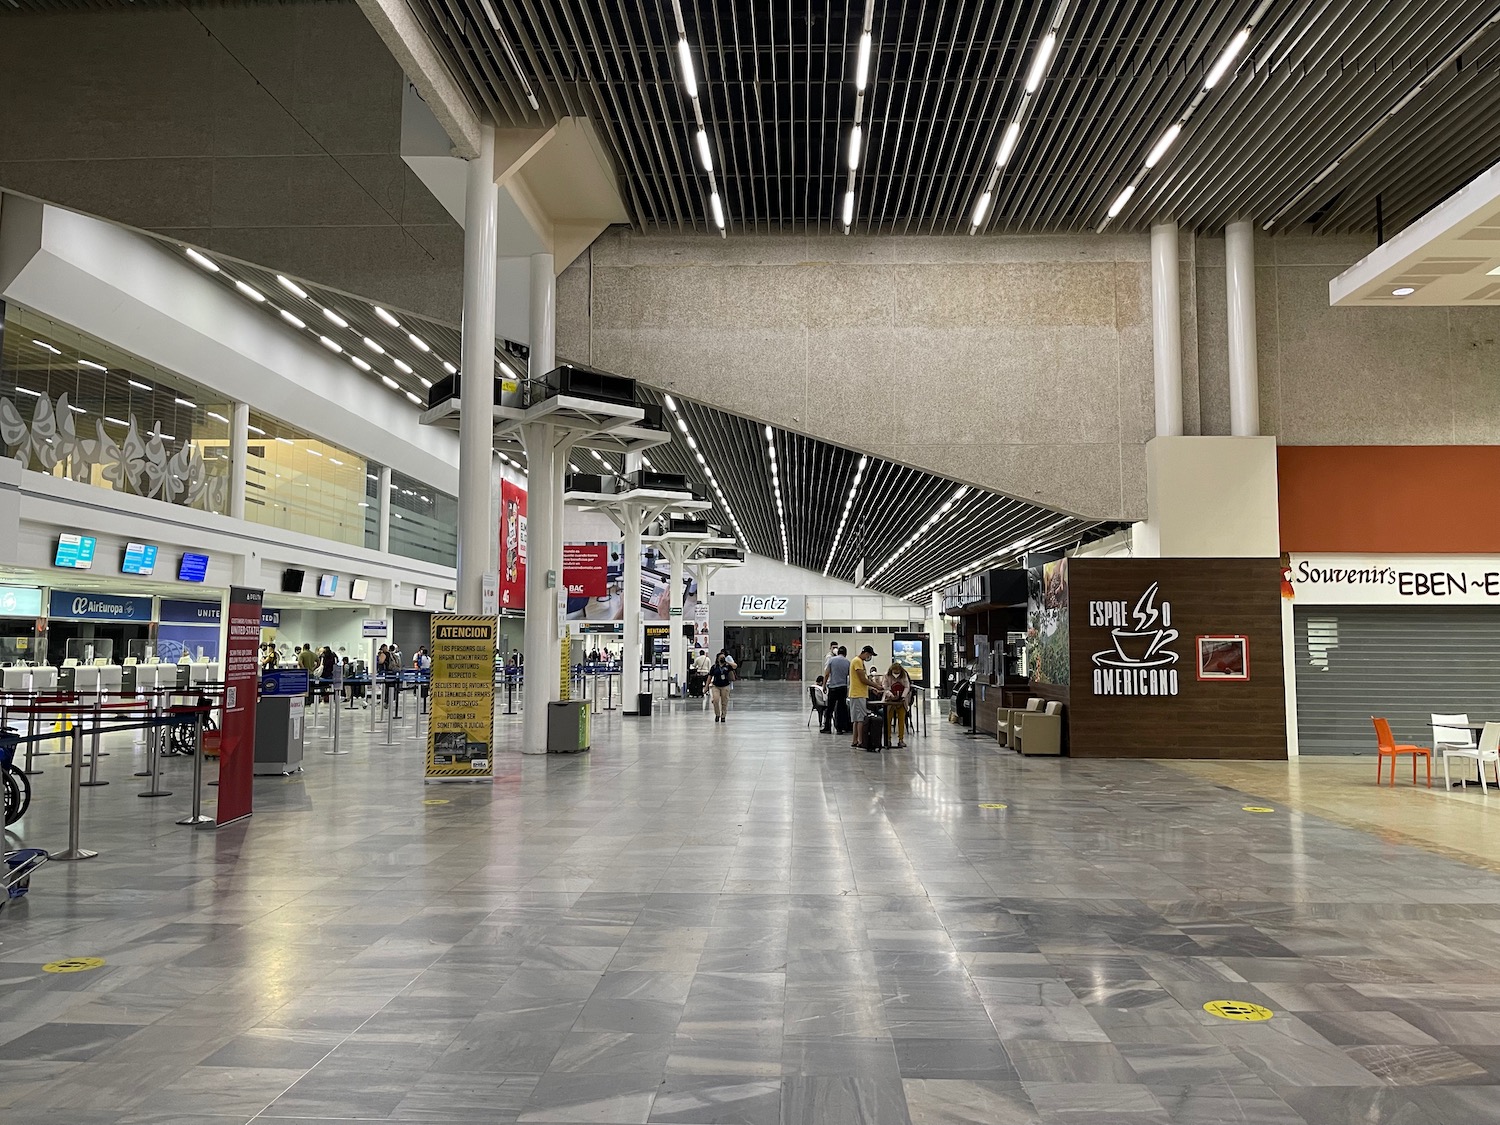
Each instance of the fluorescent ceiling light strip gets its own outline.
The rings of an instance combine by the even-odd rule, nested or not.
[[[360,369],[366,372],[370,372],[372,368],[370,364],[358,356],[351,356],[351,362]]]
[[[348,322],[339,315],[328,308],[324,307],[321,311],[325,318],[339,328],[344,329],[348,327]]]
[[[343,351],[342,347],[337,342],[326,336],[320,334],[319,342],[331,351],[340,355]]]
[[[278,311],[282,319],[299,329],[306,329],[306,323],[288,310],[283,309]]]
[[[234,285],[237,290],[257,304],[265,302],[266,297],[253,287],[240,280],[235,279]]]
[[[857,123],[851,128],[848,157],[848,167],[852,172],[858,169],[861,154],[862,134],[862,127]]]
[[[843,225],[847,227],[851,226],[854,213],[855,201],[855,193],[851,190],[846,192],[843,202],[842,214]]]
[[[717,190],[711,194],[710,202],[713,218],[716,225],[721,231],[725,229],[725,216],[721,200]]]
[[[858,46],[855,79],[856,91],[863,93],[868,81],[872,50],[872,37],[870,31],[866,30],[861,35],[858,42]]]
[[[147,392],[151,392],[155,389],[150,385],[135,379],[129,379],[128,382],[131,387]]]
[[[188,257],[203,268],[213,273],[220,273],[220,267],[213,261],[198,251],[192,248],[187,248],[185,252]]]
[[[16,389],[18,393],[24,394],[33,397],[39,398],[43,397],[41,392],[29,388],[18,386]]]
[[[33,339],[32,343],[55,355],[62,355],[61,350],[46,342],[39,339]]]
[[[1110,219],[1115,218],[1130,200],[1135,190],[1135,184],[1128,184],[1119,194],[1109,207],[1107,214]]]
[[[1019,120],[1012,120],[1007,127],[998,150],[995,163],[997,167],[1003,167],[1011,157],[1018,143],[1021,129],[1021,124]]]
[[[691,50],[687,38],[683,36],[678,39],[678,52],[683,84],[688,96],[694,99],[698,98],[698,87],[693,65]]]
[[[1204,90],[1212,90],[1228,71],[1248,42],[1251,32],[1251,27],[1245,27],[1238,32],[1226,47],[1204,80]]]
[[[1026,79],[1024,90],[1029,94],[1036,94],[1046,74],[1051,58],[1056,46],[1056,34],[1049,31],[1041,40]]]
[[[993,198],[992,191],[985,191],[976,204],[972,218],[972,225],[976,227],[982,223],[987,215]]]
[[[307,299],[308,294],[302,287],[283,275],[277,273],[276,280],[281,286],[301,299]]]
[[[366,347],[378,354],[385,354],[385,349],[380,343],[365,335],[362,340]]]
[[[706,132],[703,128],[699,128],[696,133],[696,141],[700,159],[703,169],[707,172],[713,172],[713,165],[708,137]]]
[[[1179,136],[1182,127],[1181,123],[1174,123],[1163,133],[1146,158],[1144,166],[1148,169],[1153,168],[1165,154]]]
[[[380,306],[371,306],[377,317],[390,326],[390,327],[400,329],[402,324],[389,312]]]
[[[408,340],[423,353],[427,353],[431,350],[430,346],[421,338],[414,333],[408,332]]]
[[[182,406],[191,409],[197,409],[196,404],[182,397],[177,397],[175,400],[176,405]]]
[[[104,365],[98,363],[87,359],[81,359],[77,362],[82,366],[97,370],[101,372],[107,372],[108,368]]]
[[[868,579],[872,582],[887,570],[909,550],[919,542],[923,536],[951,511],[957,502],[967,495],[968,486],[960,486],[947,501],[932,513],[928,517],[917,531],[910,536],[881,567],[876,570]]]
[[[398,358],[393,357],[392,361],[397,368],[406,374],[414,374],[414,370],[407,364]]]

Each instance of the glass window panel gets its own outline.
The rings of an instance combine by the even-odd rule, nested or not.
[[[456,566],[457,544],[457,502],[455,498],[435,490],[399,473],[392,472],[391,501],[390,552],[394,554],[447,566]]]

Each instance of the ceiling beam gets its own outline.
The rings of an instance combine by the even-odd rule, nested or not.
[[[444,55],[429,39],[416,15],[404,0],[357,0],[359,7],[423,99],[452,142],[454,155],[464,159],[476,158],[480,149],[480,115],[466,93],[466,87],[457,81],[444,61]]]

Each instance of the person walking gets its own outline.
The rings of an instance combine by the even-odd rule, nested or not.
[[[877,655],[871,646],[865,644],[851,665],[849,688],[849,707],[853,736],[852,747],[861,749],[865,723],[868,716],[868,702],[871,690],[878,688],[868,669],[868,659]]]
[[[321,683],[323,699],[327,703],[331,698],[331,691],[338,676],[339,665],[336,655],[330,647],[325,644],[318,656],[318,672]]]
[[[725,653],[721,652],[709,671],[708,678],[716,723],[726,722],[731,688],[733,683],[734,671],[728,661]]]
[[[906,748],[904,739],[907,725],[907,711],[912,697],[910,680],[907,671],[899,662],[893,661],[886,674],[883,696],[885,703],[885,741],[897,748]],[[894,742],[891,734],[895,729]]]
[[[823,733],[836,732],[842,734],[849,732],[849,711],[848,704],[851,664],[847,656],[847,650],[840,645],[828,658],[826,678],[827,700],[821,729]]]

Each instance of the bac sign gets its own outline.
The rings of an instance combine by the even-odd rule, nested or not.
[[[786,615],[789,600],[785,597],[768,596],[742,596],[739,607],[739,614],[743,617],[777,617]]]

